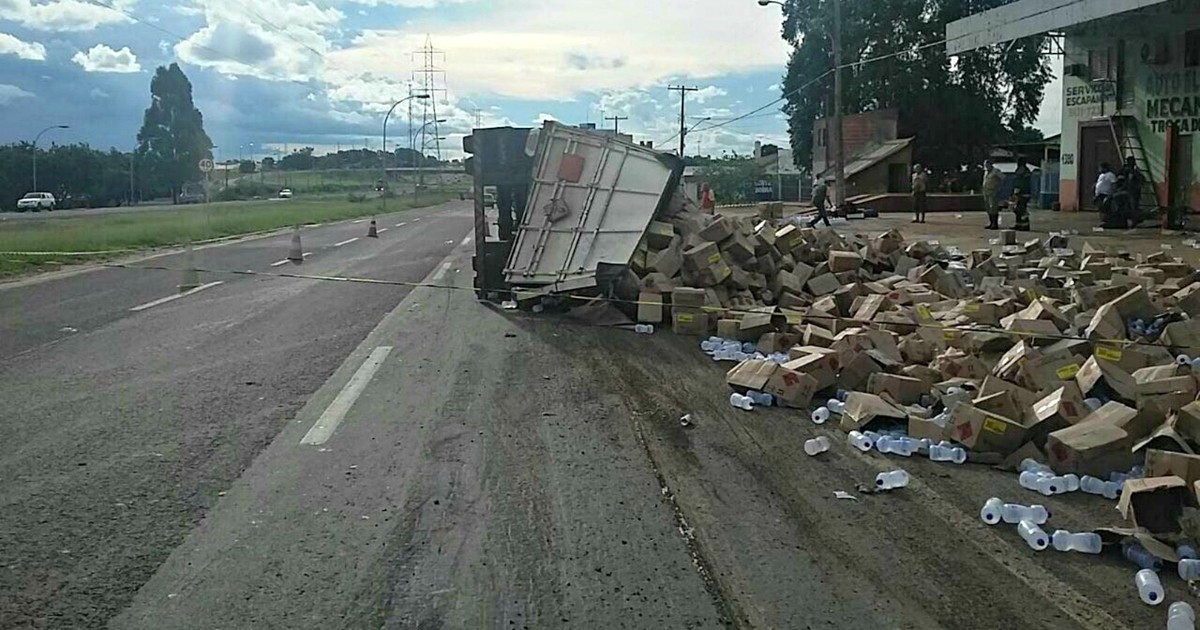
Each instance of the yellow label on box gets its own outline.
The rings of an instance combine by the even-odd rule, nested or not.
[[[1097,358],[1112,362],[1119,362],[1122,358],[1123,353],[1120,349],[1103,346],[1098,346],[1095,350],[1094,354]]]
[[[1001,434],[1005,433],[1007,429],[1007,424],[999,420],[991,418],[986,418],[983,424],[983,429],[992,433]]]
[[[957,331],[953,330],[943,330],[943,336],[944,340],[949,341],[953,341],[957,339],[958,335]]]
[[[1031,303],[1038,300],[1038,294],[1032,289],[1027,289],[1026,294]]]
[[[695,321],[695,315],[690,313],[680,313],[676,315],[677,322],[690,323]]]
[[[1059,378],[1063,380],[1074,378],[1081,368],[1078,364],[1071,364],[1062,367],[1057,370],[1056,373]]]
[[[933,319],[932,314],[929,309],[925,304],[918,304],[916,307],[916,313],[919,319],[927,321],[931,321]]]
[[[971,313],[975,313],[980,311],[980,304],[969,303],[964,306],[964,312]]]
[[[717,263],[721,261],[721,257],[720,253],[713,253],[708,259],[708,263]]]

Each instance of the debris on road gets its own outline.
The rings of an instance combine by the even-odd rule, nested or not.
[[[840,490],[834,491],[835,499],[841,500],[845,500],[858,501],[858,498],[851,494]]]

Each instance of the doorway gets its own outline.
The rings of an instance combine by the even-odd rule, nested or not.
[[[1171,147],[1172,154],[1170,164],[1168,203],[1168,208],[1187,208],[1191,202],[1190,191],[1193,175],[1193,141],[1194,135],[1175,134]]]
[[[909,166],[904,163],[892,163],[888,165],[888,187],[887,192],[892,193],[900,193],[909,192],[908,188],[910,184],[908,176]]]
[[[1101,163],[1107,162],[1114,171],[1120,167],[1121,161],[1109,122],[1080,123],[1079,132],[1079,155],[1077,171],[1077,202],[1080,210],[1095,210],[1094,198],[1094,185],[1099,175]]]

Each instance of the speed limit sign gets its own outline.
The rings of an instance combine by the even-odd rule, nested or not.
[[[200,170],[205,173],[211,172],[214,168],[213,159],[205,158],[198,161],[200,162],[198,164]]]

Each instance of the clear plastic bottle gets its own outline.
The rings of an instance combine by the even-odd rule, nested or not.
[[[745,342],[741,344],[741,352],[748,354],[753,354],[756,350],[756,344],[752,342]]]
[[[1072,473],[1069,473],[1061,476],[1065,483],[1065,488],[1064,492],[1077,492],[1080,488],[1080,478],[1076,475]]]
[[[958,447],[947,447],[939,445],[932,445],[929,449],[929,459],[932,461],[947,462],[951,462],[955,464],[964,464],[968,456],[964,448]]]
[[[1002,518],[1001,514],[1004,503],[1000,498],[992,497],[987,500],[983,506],[980,513],[981,520],[986,524],[991,525],[995,525],[1001,522]]]
[[[1180,578],[1186,581],[1191,581],[1200,580],[1200,560],[1194,559],[1181,559],[1177,566],[1178,573]]]
[[[653,334],[654,330],[654,326],[651,324],[635,324],[635,332],[639,334]]]
[[[1179,558],[1186,559],[1200,559],[1200,555],[1192,544],[1188,543],[1183,543],[1177,546],[1176,551]]]
[[[827,400],[826,406],[829,410],[832,413],[840,415],[844,413],[846,408],[846,404],[835,398]]]
[[[816,424],[823,424],[830,419],[830,412],[828,408],[824,407],[820,407],[812,412],[811,417],[812,421]]]
[[[1179,354],[1175,360],[1177,364],[1182,366],[1185,365],[1190,365],[1192,358],[1185,354]]]
[[[1171,604],[1168,610],[1167,625],[1167,630],[1195,630],[1195,612],[1191,605],[1185,602],[1178,601]]]
[[[1099,409],[1103,404],[1099,398],[1092,397],[1084,399],[1084,404],[1092,411]]]
[[[882,453],[893,454],[906,457],[911,456],[915,449],[902,438],[896,438],[889,436],[881,436],[876,442],[875,447]]]
[[[753,409],[753,403],[752,399],[735,392],[731,395],[729,399],[731,406],[744,410],[749,411]]]
[[[1123,554],[1126,559],[1143,569],[1155,571],[1161,570],[1163,565],[1163,561],[1149,552],[1141,545],[1135,542],[1128,542],[1123,545]]]
[[[747,392],[747,396],[752,400],[755,405],[767,407],[773,406],[774,402],[774,398],[771,394],[759,391],[752,390]]]
[[[1040,551],[1045,550],[1049,544],[1048,536],[1038,525],[1030,521],[1021,520],[1018,524],[1018,533],[1034,551]]]
[[[1102,541],[1099,535],[1091,532],[1072,533],[1066,530],[1056,530],[1052,536],[1052,543],[1055,549],[1061,551],[1075,551],[1083,553],[1098,554],[1102,551]]]
[[[870,451],[873,447],[874,441],[861,432],[857,431],[851,431],[848,435],[848,442],[853,446],[864,452]]]
[[[1052,474],[1052,469],[1048,466],[1031,458],[1025,458],[1020,462],[1018,470],[1021,472],[1031,472]]]
[[[1085,475],[1080,480],[1080,490],[1086,493],[1100,495],[1110,499],[1117,499],[1120,495],[1121,489],[1121,485],[1113,482],[1104,481],[1095,477]]]
[[[1001,518],[1006,523],[1018,523],[1022,521],[1027,521],[1037,525],[1045,524],[1049,517],[1049,513],[1043,505],[1032,505],[1028,506],[1017,504],[1004,504],[1001,508]]]
[[[1165,594],[1157,573],[1149,569],[1141,569],[1135,576],[1135,584],[1138,590],[1139,595],[1143,602],[1149,605],[1155,606],[1159,605],[1163,602]]]
[[[890,490],[907,486],[909,482],[910,478],[909,474],[902,469],[899,469],[888,472],[878,473],[875,481],[877,490]]]
[[[804,449],[807,455],[814,456],[829,450],[831,445],[829,438],[824,436],[819,436],[819,437],[807,440],[804,445]]]
[[[849,391],[844,389],[840,388],[836,390],[836,398],[840,401],[845,402],[849,395]]]

